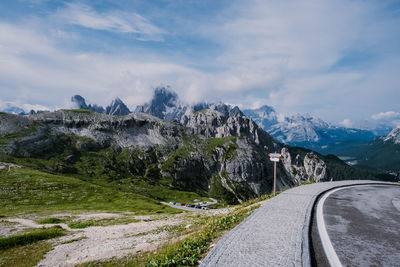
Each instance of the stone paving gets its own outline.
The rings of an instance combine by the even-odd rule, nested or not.
[[[269,200],[245,220],[222,238],[202,262],[200,266],[302,266],[310,266],[309,240],[308,238],[310,217],[313,205],[317,197],[325,191],[338,187],[357,184],[369,184],[384,183],[386,182],[368,181],[361,181],[356,181],[326,182],[301,186],[288,190]]]

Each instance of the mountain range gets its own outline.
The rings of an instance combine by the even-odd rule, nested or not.
[[[274,137],[277,141],[294,146],[300,146],[314,150],[324,154],[339,154],[358,146],[369,142],[373,140],[377,137],[372,131],[335,126],[320,119],[313,117],[308,114],[298,114],[291,116],[280,116],[271,106],[263,106],[257,109],[249,109],[243,110],[244,114],[250,117],[266,131]]]
[[[242,112],[238,107],[234,107],[220,103],[199,103],[191,105],[182,102],[176,93],[172,91],[170,87],[160,87],[155,89],[153,98],[147,103],[136,107],[134,113],[147,113],[164,120],[171,122],[178,122],[184,126],[190,125],[193,115],[206,110],[213,110],[220,113],[225,117],[231,117],[237,114],[241,116],[246,116],[252,119],[262,129],[269,133],[278,142],[286,145],[302,147],[318,152],[325,155],[330,154],[334,154],[339,156],[350,164],[360,164],[364,157],[356,152],[364,153],[361,148],[365,148],[378,137],[376,131],[342,127],[336,126],[319,119],[306,114],[298,114],[291,116],[284,116],[276,112],[273,107],[267,106],[263,106],[257,109],[246,109]],[[70,98],[74,108],[93,111],[98,113],[110,115],[117,115],[121,116],[130,114],[131,112],[121,99],[116,98],[105,108],[95,104],[87,104],[84,98],[78,94]],[[16,107],[9,106],[6,113],[23,114],[21,110]],[[359,165],[364,167],[364,164]]]
[[[285,116],[277,113],[273,107],[265,105],[256,109],[244,109],[242,113],[251,118],[263,129],[273,136],[277,141],[294,146],[299,146],[314,150],[324,154],[344,154],[355,146],[368,143],[378,137],[388,134],[394,127],[384,122],[377,124],[376,128],[373,128],[370,122],[366,121],[364,127],[369,129],[352,128],[336,126],[308,114],[297,114],[290,116]],[[218,109],[218,106],[224,103],[198,103],[193,105],[189,105],[180,101],[178,96],[169,86],[156,88],[154,92],[154,96],[150,102],[136,107],[135,112],[143,112],[170,121],[176,120],[185,125],[191,114],[200,110],[213,107]],[[121,99],[116,98],[105,108],[99,105],[93,104],[87,104],[84,98],[79,95],[74,95],[71,99],[74,108],[91,110],[99,113],[117,115],[127,115],[131,112]],[[0,111],[12,114],[27,114],[22,108],[7,103]],[[30,114],[35,113],[31,109]]]
[[[156,197],[149,188],[170,189],[195,192],[222,200],[228,203],[235,203],[272,191],[273,177],[273,166],[267,155],[272,152],[282,153],[282,164],[278,164],[278,190],[308,181],[323,181],[349,179],[387,179],[375,172],[360,170],[351,167],[333,155],[325,156],[307,149],[294,147],[277,142],[251,119],[243,114],[238,107],[222,104],[181,105],[176,95],[163,88],[155,91],[153,100],[139,108],[145,112],[136,112],[125,115],[110,115],[111,109],[105,109],[100,113],[93,110],[102,110],[97,106],[89,106],[79,97],[73,97],[73,101],[78,101],[80,109],[48,111],[23,116],[0,113],[0,161],[16,163],[50,172],[70,175],[89,182],[141,194],[147,197]],[[111,107],[122,107],[116,100]],[[157,114],[160,118],[148,113]]]

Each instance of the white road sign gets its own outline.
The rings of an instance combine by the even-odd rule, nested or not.
[[[279,158],[272,158],[271,156],[270,160],[274,162],[279,162]]]
[[[279,153],[271,153],[268,155],[272,158],[280,158],[282,155]]]

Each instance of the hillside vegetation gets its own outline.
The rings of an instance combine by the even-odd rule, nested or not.
[[[26,168],[13,168],[9,171],[5,169],[0,171],[0,197],[2,205],[0,207],[0,215],[5,216],[10,216],[23,213],[51,213],[57,211],[128,211],[142,214],[161,213],[174,213],[177,211],[161,204],[157,201],[139,194],[122,192],[111,187],[106,187],[97,185],[71,177],[51,174]]]

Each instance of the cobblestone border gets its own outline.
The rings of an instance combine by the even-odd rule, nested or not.
[[[310,219],[314,204],[319,196],[325,192],[335,188],[352,185],[361,184],[396,184],[396,183],[373,181],[355,180],[353,181],[327,182],[301,186],[290,189],[269,200],[246,219],[223,237],[204,259],[201,264],[202,267],[209,266],[311,266],[310,247],[309,235],[310,229]]]

